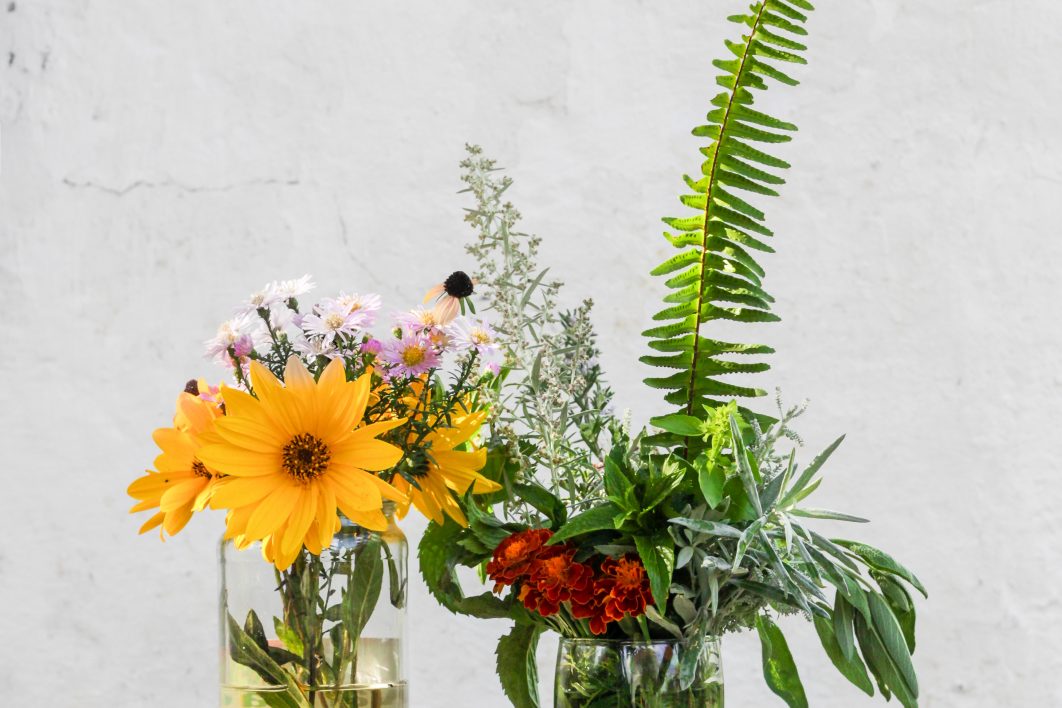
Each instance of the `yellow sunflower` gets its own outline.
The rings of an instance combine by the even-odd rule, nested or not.
[[[303,546],[317,554],[330,543],[339,525],[336,508],[361,527],[383,531],[388,523],[382,512],[383,499],[404,502],[402,494],[371,472],[389,469],[403,456],[400,449],[375,437],[404,423],[404,418],[360,426],[369,396],[371,373],[348,383],[342,361],[333,359],[316,382],[297,356],[287,362],[283,384],[258,362],[250,363],[250,380],[257,398],[237,390],[223,388],[227,415],[215,424],[218,441],[200,449],[200,459],[229,476],[213,493],[211,507],[229,509],[226,535],[242,545],[263,539],[265,553],[281,571],[291,565]]]
[[[155,460],[155,468],[133,482],[128,488],[128,494],[140,501],[129,510],[133,513],[155,508],[160,508],[140,529],[141,534],[161,525],[160,534],[175,535],[186,525],[194,512],[201,511],[209,500],[219,481],[219,475],[199,459],[199,448],[210,442],[216,419],[223,415],[218,404],[183,391],[178,398],[173,428],[161,428],[154,431],[153,438],[162,452]]]
[[[455,449],[469,440],[479,431],[487,415],[486,411],[479,411],[453,420],[454,428],[436,428],[420,442],[426,448],[424,458],[413,474],[420,488],[415,487],[397,474],[392,482],[398,490],[407,495],[408,501],[398,504],[399,517],[404,517],[411,503],[428,518],[440,524],[445,522],[444,512],[464,527],[469,525],[453,493],[463,495],[470,489],[477,494],[498,491],[502,487],[478,473],[486,463],[486,450],[463,451]]]

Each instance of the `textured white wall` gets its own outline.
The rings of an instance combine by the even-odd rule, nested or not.
[[[210,706],[216,698],[215,545],[221,519],[201,518],[168,544],[138,536],[123,488],[153,457],[150,429],[168,422],[173,394],[188,376],[214,372],[199,358],[200,344],[239,299],[268,279],[314,273],[323,290],[374,289],[397,309],[465,259],[456,164],[464,141],[481,141],[518,180],[513,195],[572,299],[592,294],[617,400],[643,419],[661,409],[656,395],[640,387],[640,332],[661,291],[646,271],[667,253],[657,217],[676,212],[681,173],[699,164],[689,129],[704,115],[728,14],[742,2],[553,1],[516,4],[466,0],[444,3],[5,0],[0,5],[0,120],[3,130],[0,224],[1,401],[0,586],[0,704],[7,706]],[[783,323],[761,331],[779,350],[772,379],[794,400],[814,399],[803,429],[814,447],[848,431],[818,501],[875,519],[858,531],[917,569],[933,594],[921,610],[919,665],[927,708],[1062,705],[1060,482],[1052,449],[1062,410],[1057,292],[1062,217],[1058,78],[1062,5],[1052,0],[824,1],[812,23],[812,65],[800,90],[772,92],[771,105],[803,129],[786,153],[796,167],[782,199],[767,204],[780,253],[767,264]],[[504,706],[492,672],[493,645],[504,624],[456,619],[434,606],[417,580],[411,608],[415,707]],[[873,706],[830,669],[809,626],[786,624],[814,707]],[[730,637],[724,648],[731,706],[778,705],[761,684],[756,641]]]

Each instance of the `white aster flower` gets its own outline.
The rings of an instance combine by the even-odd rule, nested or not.
[[[500,351],[496,335],[490,325],[480,320],[473,320],[464,316],[456,318],[446,329],[452,344],[458,351],[467,351],[474,350],[481,356],[485,358],[494,356]]]
[[[314,308],[314,312],[303,317],[300,324],[303,330],[310,334],[323,336],[331,343],[338,333],[353,335],[360,330],[364,322],[364,314],[356,312],[350,312],[347,308],[331,304],[322,303]]]
[[[229,362],[228,352],[230,348],[236,349],[238,357],[246,356],[255,346],[263,341],[263,334],[258,316],[244,312],[220,324],[216,336],[206,342],[206,357],[211,358],[217,358],[225,363]]]
[[[308,337],[304,335],[298,335],[294,338],[293,345],[296,350],[308,360],[312,360],[319,356],[324,356],[330,358],[334,358],[340,354],[333,341],[329,338],[318,336],[314,336]]]
[[[379,295],[371,293],[363,294],[351,294],[341,293],[337,298],[322,300],[322,305],[333,305],[340,309],[345,309],[352,314],[361,314],[363,318],[363,327],[371,327],[375,321],[375,315],[382,305],[382,301]]]
[[[236,310],[237,314],[246,314],[255,313],[261,309],[269,309],[275,304],[279,302],[280,298],[276,290],[277,282],[267,284],[257,291],[251,294],[247,300]]]
[[[279,300],[286,301],[292,298],[296,298],[309,292],[316,287],[308,273],[300,278],[275,282],[273,286]]]

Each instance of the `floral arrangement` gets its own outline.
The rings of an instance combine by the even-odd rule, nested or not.
[[[699,176],[685,176],[684,216],[663,219],[674,254],[651,271],[667,287],[641,362],[662,372],[645,380],[671,410],[637,431],[628,415],[617,415],[600,363],[590,299],[569,310],[560,307],[562,284],[538,263],[540,239],[519,231],[520,213],[504,198],[512,183],[473,145],[461,165],[462,180],[475,202],[465,218],[476,234],[467,251],[476,264],[475,278],[457,271],[429,290],[423,307],[399,314],[386,336],[371,334],[382,303],[376,295],[339,295],[300,309],[310,278],[272,283],[253,295],[208,344],[208,355],[231,369],[232,385],[190,381],[179,395],[173,426],[155,431],[156,467],[128,487],[136,512],[158,509],[140,530],[177,534],[195,513],[208,508],[226,511],[225,539],[235,550],[255,547],[273,576],[250,584],[269,588],[275,602],[254,605],[223,580],[222,607],[229,662],[245,670],[229,687],[281,708],[406,704],[395,683],[375,678],[366,704],[357,696],[366,665],[383,666],[365,632],[383,595],[398,609],[405,600],[404,552],[391,519],[415,507],[431,521],[418,547],[421,575],[437,600],[453,612],[514,623],[497,647],[497,671],[506,695],[519,708],[538,706],[535,648],[544,630],[561,635],[555,698],[556,706],[723,706],[719,636],[754,629],[761,640],[764,680],[792,708],[807,707],[805,692],[777,616],[798,613],[812,622],[829,659],[860,690],[917,707],[914,591],[926,595],[920,580],[888,554],[858,541],[825,535],[818,522],[865,522],[859,517],[806,505],[839,439],[805,465],[796,458],[802,440],[793,427],[804,406],[758,412],[738,402],[766,395],[739,378],[768,371],[769,346],[709,339],[703,330],[718,320],[754,325],[776,321],[758,254],[773,252],[764,213],[749,200],[775,194],[788,163],[765,150],[790,139],[796,126],[753,108],[755,94],[773,82],[796,85],[785,64],[804,64],[807,0],[759,0],[731,20],[744,27],[741,40],[726,43],[733,58],[717,61],[719,92],[696,136],[707,138]],[[488,588],[470,596],[458,580],[459,567],[473,568]],[[474,290],[479,290],[493,324],[468,316]],[[235,577],[241,556],[227,556],[222,550],[223,578]],[[270,607],[276,639],[268,639],[258,607]]]
[[[641,361],[666,373],[645,380],[675,412],[653,418],[648,429],[634,432],[627,417],[616,418],[600,366],[588,303],[569,312],[557,309],[560,285],[537,264],[538,239],[516,230],[520,215],[503,197],[512,183],[474,146],[462,165],[464,181],[477,202],[466,217],[477,233],[471,247],[504,360],[494,384],[497,405],[486,419],[487,474],[504,488],[497,493],[461,499],[469,524],[431,523],[419,547],[422,575],[439,601],[454,612],[515,622],[498,646],[498,674],[507,695],[515,706],[538,706],[534,654],[540,632],[552,630],[562,635],[555,706],[723,706],[717,637],[752,628],[761,638],[764,676],[770,689],[793,708],[808,706],[798,670],[775,617],[797,613],[812,621],[827,654],[840,672],[862,691],[917,706],[918,684],[911,656],[915,648],[913,591],[926,594],[919,580],[887,553],[857,541],[823,535],[818,521],[864,522],[856,516],[807,506],[807,498],[820,486],[822,467],[841,442],[839,438],[805,466],[796,459],[801,440],[792,426],[804,406],[764,414],[739,405],[738,399],[763,396],[765,391],[735,383],[735,376],[765,372],[770,347],[709,339],[702,329],[717,320],[754,324],[776,321],[756,252],[772,252],[763,212],[740,194],[773,196],[788,163],[752,145],[787,142],[796,126],[753,109],[754,91],[766,89],[768,80],[796,85],[780,65],[805,63],[803,37],[810,4],[802,0],[762,0],[731,20],[745,27],[741,41],[726,43],[734,58],[716,62],[721,89],[696,136],[709,137],[699,178],[685,177],[690,215],[665,219],[667,240],[678,252],[651,271],[669,288]],[[460,565],[474,568],[494,587],[478,595],[466,595],[455,571]]]
[[[393,603],[404,604],[404,589],[396,581],[398,561],[378,539],[325,554],[347,523],[367,532],[387,532],[390,508],[402,518],[412,506],[436,522],[467,523],[455,495],[497,492],[500,485],[479,474],[487,454],[475,441],[490,408],[489,390],[496,375],[498,348],[490,325],[463,315],[475,282],[457,271],[427,294],[434,305],[396,314],[391,331],[378,338],[371,333],[382,304],[379,295],[340,294],[301,310],[299,302],[314,286],[309,277],[272,283],[252,295],[207,344],[207,356],[230,369],[234,383],[214,386],[201,379],[190,380],[179,394],[172,427],[155,430],[154,439],[161,451],[152,469],[129,486],[128,493],[138,501],[131,511],[157,510],[139,530],[159,529],[160,536],[177,534],[196,512],[214,508],[226,512],[226,538],[239,550],[255,545],[273,567],[281,604],[274,623],[283,645],[267,643],[255,608],[238,622],[223,596],[231,658],[283,693],[257,692],[270,705],[316,706],[314,688],[325,675],[331,682],[349,671],[360,629],[373,611],[387,565]],[[330,638],[328,628],[341,625],[355,630]],[[352,607],[352,598],[371,598],[365,607]],[[319,603],[306,601],[326,587]]]

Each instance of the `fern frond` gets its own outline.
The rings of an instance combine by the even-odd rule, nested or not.
[[[777,196],[776,188],[786,181],[774,171],[789,169],[789,163],[770,154],[770,146],[789,142],[798,126],[754,109],[754,91],[766,90],[771,80],[787,85],[797,85],[787,66],[806,64],[805,23],[813,6],[805,0],[761,0],[752,4],[747,13],[728,18],[745,28],[740,42],[725,42],[732,57],[712,62],[721,72],[715,82],[724,89],[712,99],[706,122],[692,131],[695,136],[709,138],[711,142],[700,150],[705,159],[699,177],[684,176],[688,191],[679,198],[693,213],[662,219],[671,230],[663,235],[679,251],[650,272],[664,278],[669,292],[663,299],[666,306],[652,318],[662,323],[644,332],[654,353],[642,357],[642,363],[672,372],[645,380],[648,385],[665,391],[665,400],[689,415],[699,415],[733,397],[762,396],[763,390],[719,380],[721,376],[764,372],[770,366],[761,360],[736,362],[727,357],[770,354],[774,350],[763,345],[725,343],[701,336],[702,327],[715,319],[754,323],[777,321],[770,309],[774,300],[763,287],[764,271],[753,253],[774,251],[767,242],[774,234],[764,223],[766,215],[754,202],[760,196]],[[698,452],[699,440],[665,433],[659,440],[671,446],[684,445],[690,458]]]

